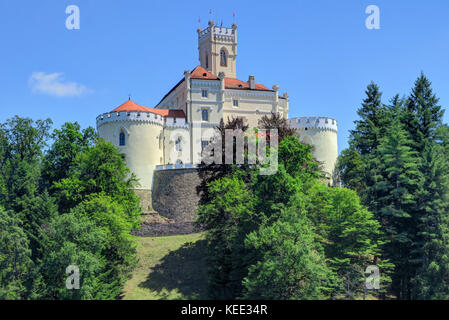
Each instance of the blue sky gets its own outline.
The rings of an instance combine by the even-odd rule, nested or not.
[[[200,16],[203,29],[207,24],[210,8],[214,20],[228,27],[233,21],[232,12],[236,13],[238,28],[238,49],[237,74],[241,80],[247,80],[249,74],[254,74],[257,82],[270,86],[279,84],[281,93],[287,91],[290,96],[290,117],[307,116],[329,116],[339,120],[339,149],[346,148],[348,133],[357,117],[356,111],[364,97],[365,86],[372,80],[380,86],[386,103],[395,94],[407,95],[421,69],[430,79],[443,107],[449,106],[449,0],[409,1],[405,0],[337,1],[333,0],[285,1],[228,1],[60,0],[0,0],[0,123],[17,114],[35,119],[51,117],[56,127],[67,121],[78,121],[83,127],[95,125],[95,116],[111,110],[125,101],[130,93],[136,102],[152,108],[165,93],[183,77],[183,71],[198,66],[196,30]],[[365,8],[372,3],[380,8],[380,30],[368,30],[365,26]],[[66,30],[66,7],[73,4],[80,8],[80,30]],[[444,120],[449,123],[449,111]]]

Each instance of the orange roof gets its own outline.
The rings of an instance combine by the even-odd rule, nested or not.
[[[182,110],[159,109],[150,108],[137,104],[134,102],[130,100],[129,100],[124,103],[118,107],[111,111],[114,112],[130,112],[134,111],[141,112],[150,112],[156,114],[158,114],[164,117],[176,117],[178,118],[185,117],[184,111]]]
[[[194,79],[202,79],[217,80],[220,79],[209,72],[204,68],[202,66],[198,66],[191,72],[191,76],[190,77]]]
[[[246,90],[250,89],[249,87],[249,83],[237,79],[229,78],[225,78],[225,88],[228,89],[246,89]],[[264,86],[264,85],[256,83],[255,85],[255,89],[253,90],[258,90],[271,91],[271,90]]]

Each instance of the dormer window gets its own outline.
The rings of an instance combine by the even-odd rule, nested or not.
[[[221,49],[220,52],[220,66],[225,66],[226,68],[227,64],[227,55],[225,49]]]

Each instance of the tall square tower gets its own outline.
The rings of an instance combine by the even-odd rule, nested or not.
[[[200,27],[198,30],[198,40],[199,60],[202,67],[216,76],[221,72],[223,72],[227,78],[236,78],[237,37],[237,25],[233,24],[231,28],[228,28],[214,25],[214,21],[209,21],[208,27],[203,31]]]

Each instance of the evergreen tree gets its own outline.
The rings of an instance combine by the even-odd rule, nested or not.
[[[435,140],[436,134],[436,130],[441,126],[444,113],[440,105],[438,105],[439,100],[433,92],[430,82],[422,72],[421,74],[417,79],[410,95],[406,103],[406,111],[404,121],[406,128],[411,135],[414,142],[413,146],[416,151],[423,152],[428,144]]]
[[[0,300],[26,299],[28,290],[27,283],[31,279],[29,275],[33,267],[33,263],[31,259],[31,251],[29,247],[29,242],[21,226],[21,222],[13,212],[8,212],[0,207]]]
[[[208,243],[209,285],[210,297],[217,299],[234,299],[240,296],[242,289],[242,280],[247,274],[248,264],[251,259],[251,254],[244,246],[244,240],[247,234],[257,228],[259,219],[254,211],[254,201],[250,191],[242,180],[236,177],[224,177],[209,183],[208,188],[211,199],[209,203],[201,205],[198,210],[198,222],[207,229],[206,238]]]
[[[417,203],[416,195],[421,179],[419,168],[420,162],[416,152],[409,147],[410,141],[408,134],[403,128],[399,120],[394,119],[387,136],[383,138],[379,146],[382,179],[375,186],[379,195],[376,206],[380,216],[380,221],[389,242],[385,247],[385,256],[396,265],[393,277],[393,289],[399,299],[410,299],[411,290],[410,282],[416,270],[413,253],[417,246],[416,240],[417,228],[414,215]]]
[[[363,100],[362,107],[357,112],[360,117],[360,120],[355,121],[356,126],[355,130],[351,131],[351,136],[352,144],[361,155],[368,154],[375,150],[379,143],[382,136],[384,125],[388,119],[386,119],[386,110],[381,101],[382,94],[380,91],[378,86],[372,81],[367,87],[365,92],[367,97]]]
[[[432,147],[427,146],[423,153],[423,165],[420,167],[424,177],[423,182],[419,191],[418,214],[418,230],[417,239],[420,243],[416,251],[417,257],[416,261],[420,266],[414,281],[413,298],[424,299],[445,299],[449,298],[448,280],[449,278],[449,229],[449,171],[448,160],[441,145],[434,144]]]

